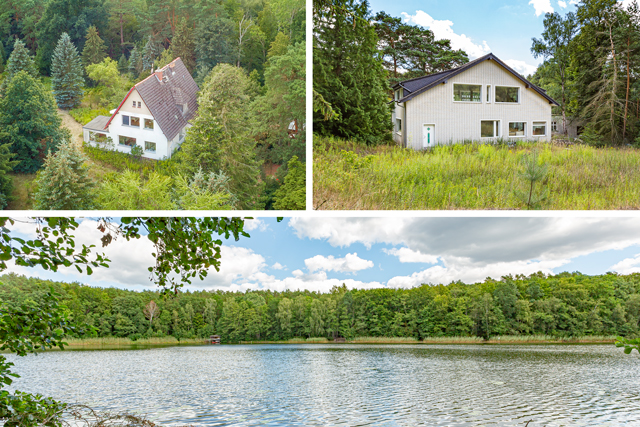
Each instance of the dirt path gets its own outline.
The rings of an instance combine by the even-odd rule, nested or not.
[[[82,125],[76,121],[72,116],[70,116],[69,112],[58,108],[58,113],[62,120],[62,126],[63,126],[70,130],[72,142],[74,142],[78,148],[82,149],[83,139],[83,132]]]

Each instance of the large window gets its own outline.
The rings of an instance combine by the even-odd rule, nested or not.
[[[546,122],[533,122],[532,131],[533,136],[545,136],[546,134]]]
[[[481,138],[494,137],[499,137],[499,121],[481,121]]]
[[[481,85],[457,84],[453,84],[454,96],[454,101],[471,102],[481,102]]]
[[[510,87],[496,86],[495,91],[495,102],[512,103],[519,103],[519,87]]]
[[[131,123],[130,125],[134,127],[140,127],[140,118],[138,117],[131,117]]]
[[[402,120],[397,118],[396,121],[396,131],[397,133],[401,133],[402,131]]]
[[[153,130],[154,128],[154,121],[151,119],[144,119],[144,128],[146,129]]]
[[[512,137],[521,137],[526,136],[526,123],[524,122],[509,122],[509,136]]]
[[[145,141],[145,151],[155,152],[156,150],[156,143],[154,142]]]
[[[122,145],[131,147],[135,145],[136,145],[136,138],[133,138],[124,136],[120,135],[122,136],[119,136],[119,144]]]

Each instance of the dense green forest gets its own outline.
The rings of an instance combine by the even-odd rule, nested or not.
[[[134,339],[172,335],[177,338],[207,337],[212,334],[221,334],[224,343],[245,340],[281,340],[296,337],[354,338],[359,337],[401,337],[480,336],[544,334],[562,337],[593,335],[637,335],[640,325],[640,274],[587,276],[579,273],[563,273],[551,276],[538,273],[530,276],[504,277],[500,280],[487,279],[481,283],[467,284],[456,282],[445,285],[424,285],[410,289],[394,289],[348,290],[344,285],[326,293],[303,291],[256,291],[238,292],[216,291],[184,292],[172,297],[163,297],[156,291],[137,292],[113,288],[97,288],[75,283],[60,283],[10,274],[1,277],[0,299],[15,305],[28,300],[37,302],[51,285],[61,296],[61,304],[67,307],[73,320],[93,327],[78,337],[127,337]]]
[[[298,175],[305,162],[305,4],[303,0],[0,0],[0,207],[5,208],[15,201],[12,181],[28,188],[18,207],[44,209],[304,209],[304,182]],[[170,160],[154,161],[141,159],[142,151],[132,149],[131,155],[92,147],[81,147],[77,128],[67,124],[74,119],[82,125],[118,106],[131,87],[179,56],[200,87],[198,114],[180,149]]]

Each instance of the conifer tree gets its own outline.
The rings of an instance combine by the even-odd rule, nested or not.
[[[177,26],[175,34],[173,38],[171,46],[174,58],[180,57],[189,72],[193,74],[196,66],[195,55],[195,45],[192,28],[188,25],[187,20],[183,17]]]
[[[90,26],[87,30],[85,44],[82,53],[82,62],[85,67],[89,65],[101,62],[106,56],[106,47],[104,41],[101,39],[95,26]]]
[[[42,164],[42,160],[48,151],[56,151],[63,134],[60,128],[61,120],[57,113],[56,105],[52,93],[26,71],[19,71],[10,81],[0,101],[0,144],[10,144],[10,151],[16,154],[15,158],[16,162],[13,171],[24,173],[32,173],[38,170]]]
[[[129,68],[129,64],[124,53],[123,53],[119,59],[118,62],[118,69],[121,74],[126,74]]]
[[[140,52],[136,45],[130,53],[129,62],[129,71],[133,73],[137,77],[142,71],[142,58]]]
[[[7,62],[7,69],[8,75],[7,80],[11,79],[14,75],[23,70],[36,79],[39,75],[39,74],[35,65],[35,62],[29,51],[21,40],[16,39],[13,50]]]
[[[88,176],[88,167],[83,164],[86,160],[80,151],[70,141],[64,141],[56,153],[49,153],[45,159],[44,168],[39,172],[36,180],[37,190],[35,194],[35,209],[48,210],[76,210],[91,209],[93,205],[93,192],[94,184]]]
[[[149,36],[148,40],[143,50],[142,59],[143,70],[153,70],[154,64],[155,59],[159,57],[161,52],[160,53],[160,48],[157,43],[154,42],[151,36]]]
[[[306,206],[306,172],[305,164],[298,161],[297,156],[293,156],[288,163],[288,172],[284,179],[284,183],[281,187],[277,189],[274,195],[275,201],[273,207],[279,210],[304,210]]]
[[[81,61],[76,48],[72,43],[68,33],[63,33],[54,51],[52,59],[52,83],[53,93],[59,108],[66,109],[71,109],[80,104],[83,93],[83,86],[84,82]]]
[[[391,116],[387,93],[389,89],[381,59],[378,52],[378,39],[374,27],[369,23],[371,18],[366,0],[336,0],[331,7],[321,5],[314,9],[314,40],[313,57],[314,88],[332,107],[339,115],[338,119],[327,121],[318,113],[314,113],[314,130],[323,135],[332,135],[372,143],[377,143],[390,138]]]
[[[14,160],[15,154],[11,152],[9,143],[0,144],[0,209],[5,209],[10,200],[13,187],[12,183],[12,179],[9,173],[12,172],[13,168],[17,162]]]
[[[5,59],[6,53],[2,42],[0,39],[0,73],[4,72]]]

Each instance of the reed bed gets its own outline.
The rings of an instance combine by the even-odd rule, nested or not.
[[[397,344],[395,343],[404,344],[412,344],[420,342],[416,338],[412,337],[357,337],[347,342],[352,343],[386,343]]]
[[[133,341],[128,338],[109,337],[99,338],[86,338],[82,339],[70,338],[64,340],[69,344],[65,347],[71,348],[69,349],[88,347],[121,347],[144,346],[178,345],[188,345],[203,344],[207,342],[207,340],[203,338],[184,339],[178,340],[172,336],[165,337],[159,337],[143,338]]]
[[[504,144],[492,145],[470,142],[437,147],[427,151],[416,151],[393,146],[368,147],[353,142],[315,136],[314,141],[314,209],[402,210],[421,209],[524,209],[528,205],[515,193],[526,189],[528,183],[520,175],[524,155],[537,151],[539,163],[549,166],[547,179],[535,189],[540,190],[540,185],[549,192],[549,197],[541,207],[547,209],[640,209],[640,150],[632,148],[595,148],[580,144],[560,146],[549,143],[520,142],[513,145]]]

